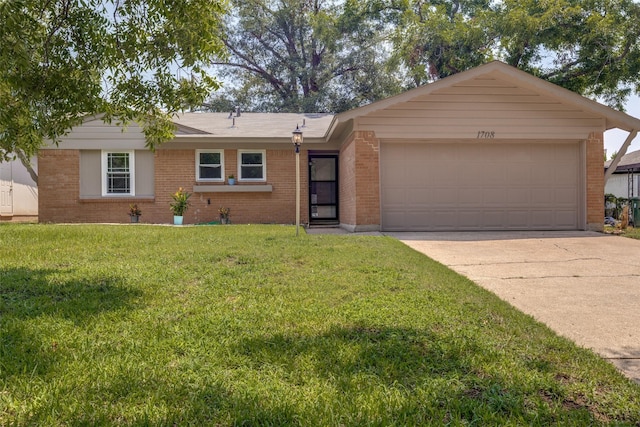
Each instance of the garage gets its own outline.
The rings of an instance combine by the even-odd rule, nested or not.
[[[382,140],[380,146],[381,229],[388,231],[496,230],[579,230],[584,220],[581,216],[584,190],[581,166],[580,143],[576,141],[532,141],[494,142],[489,140],[473,141],[410,142]]]
[[[496,61],[433,82],[380,101],[336,115],[330,127],[331,136],[340,146],[340,226],[351,231],[383,230],[388,231],[579,230],[602,230],[604,214],[603,140],[605,131],[616,128],[630,132],[620,151],[626,150],[640,128],[640,120],[502,63]]]

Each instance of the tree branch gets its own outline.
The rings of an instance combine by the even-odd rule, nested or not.
[[[31,163],[30,159],[28,159],[22,150],[16,148],[15,152],[19,159],[23,165],[27,170],[30,176],[35,183],[38,184],[38,176],[33,167]]]

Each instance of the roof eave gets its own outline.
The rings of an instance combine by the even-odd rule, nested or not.
[[[176,135],[175,138],[168,142],[169,143],[194,142],[211,143],[242,145],[275,143],[276,144],[292,144],[290,137],[256,137],[234,136],[218,136],[211,134],[193,134],[189,135]],[[304,136],[304,143],[313,144],[317,144],[326,143],[326,139],[324,136],[320,137],[310,137]]]

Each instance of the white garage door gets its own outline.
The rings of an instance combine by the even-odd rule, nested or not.
[[[390,231],[485,230],[565,230],[578,229],[580,196],[580,152],[578,143],[466,143],[404,143],[382,142],[380,155],[381,175],[382,230]]]

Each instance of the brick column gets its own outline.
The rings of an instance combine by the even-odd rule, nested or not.
[[[604,172],[603,161],[604,155],[603,132],[592,132],[586,142],[586,185],[587,189],[586,200],[587,211],[586,216],[588,230],[599,231],[603,231],[604,209]]]
[[[340,198],[341,207],[340,211],[341,225],[352,231],[380,230],[380,198],[379,167],[379,141],[376,137],[374,132],[368,131],[358,131],[351,134],[341,149],[340,158]]]

